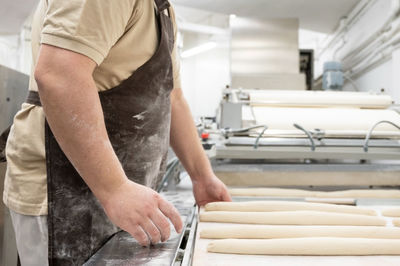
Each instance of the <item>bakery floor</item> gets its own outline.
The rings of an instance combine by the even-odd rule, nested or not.
[[[197,228],[194,253],[193,258],[193,266],[230,266],[241,265],[250,266],[254,265],[305,266],[365,266],[400,266],[400,256],[278,256],[256,255],[243,255],[229,254],[211,253],[207,252],[207,245],[213,239],[202,239],[199,237],[201,230],[221,226],[230,226],[238,224],[222,223],[199,222]],[[386,207],[400,206],[400,200],[364,199],[357,200],[357,206],[370,207],[377,210],[380,216],[380,210]],[[262,200],[289,200],[287,199],[279,198],[234,198],[233,201]],[[387,226],[393,226],[389,217]],[[291,200],[298,200],[302,201],[304,199],[289,199]]]

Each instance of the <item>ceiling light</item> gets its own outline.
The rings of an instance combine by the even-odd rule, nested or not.
[[[182,52],[181,57],[184,58],[192,57],[192,56],[205,52],[214,48],[218,45],[217,44],[216,42],[208,42],[206,43],[205,43],[187,50]]]

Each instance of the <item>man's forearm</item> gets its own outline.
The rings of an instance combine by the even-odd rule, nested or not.
[[[213,172],[209,161],[204,151],[198,136],[197,132],[189,107],[180,90],[172,93],[171,100],[171,106],[172,110],[171,119],[171,145],[174,151],[193,180],[196,181],[200,178],[206,178],[212,176]]]
[[[51,66],[53,62],[42,62],[45,67],[39,67],[35,74],[43,107],[49,124],[53,133],[65,154],[72,163],[82,177],[99,199],[107,197],[107,192],[121,185],[126,180],[124,172],[113,150],[107,134],[104,122],[103,114],[96,86],[90,73],[84,73],[86,68],[81,69],[64,71],[62,66],[58,69],[46,69],[46,66]],[[63,56],[62,52],[51,50],[56,48],[47,47],[40,53],[49,53],[53,52],[54,56]],[[45,54],[44,60],[52,60]],[[93,66],[87,66],[88,69]]]

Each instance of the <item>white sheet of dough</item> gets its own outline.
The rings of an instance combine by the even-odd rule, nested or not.
[[[393,225],[398,226],[396,227],[400,227],[400,219],[393,219],[392,223],[393,221]]]
[[[344,130],[348,132],[355,131],[362,131],[366,133],[370,130],[373,125],[382,120],[387,120],[400,125],[400,115],[396,112],[392,110],[345,108],[295,108],[273,107],[253,107],[253,114],[258,125],[267,125],[269,130],[265,131],[266,136],[270,130],[296,130],[293,126],[294,123],[298,124],[308,130],[312,130],[317,128],[328,132],[332,132]],[[398,130],[390,124],[381,124],[376,127],[375,134],[381,132],[391,132],[395,135],[398,134]]]
[[[253,90],[249,92],[251,106],[252,105],[267,106],[302,107],[347,107],[366,108],[373,109],[371,108],[387,109],[392,103],[392,98],[388,95],[380,95],[362,92],[350,92],[328,91],[304,91],[292,90],[288,91],[276,90]]]
[[[341,213],[360,214],[369,215],[373,216],[376,215],[376,211],[372,209],[362,208],[354,206],[340,206],[332,204],[316,203],[299,202],[289,201],[251,201],[247,202],[217,202],[209,203],[205,205],[205,211],[234,211],[257,212],[264,212],[287,211],[299,211],[303,210],[316,211],[330,212]]]
[[[383,216],[390,217],[400,217],[400,208],[390,208],[382,210],[382,212],[381,212]]]
[[[216,227],[201,230],[200,235],[201,238],[216,239],[225,239],[229,238],[238,239],[264,239],[287,238],[321,237],[335,237],[358,238],[370,238],[393,239],[400,239],[400,228],[375,226],[287,226],[275,225],[271,226],[265,225],[235,225],[231,226],[214,226]]]
[[[254,224],[285,225],[350,225],[373,226],[383,226],[387,223],[383,218],[365,215],[335,213],[311,211],[277,212],[238,212],[216,211],[207,211],[200,213],[200,222],[220,222],[231,223]]]
[[[400,190],[391,189],[385,190],[366,190],[355,190],[333,191],[326,192],[322,191],[312,191],[296,189],[267,188],[236,188],[228,190],[232,196],[265,196],[288,197],[293,197],[316,198],[400,198]]]
[[[250,240],[240,239],[233,239],[215,240],[209,243],[207,249],[208,252],[235,254],[270,255],[322,255],[343,256],[358,255],[356,256],[367,255],[400,255],[400,239],[377,239],[355,238],[336,238],[325,237],[321,238],[263,239],[254,239]]]

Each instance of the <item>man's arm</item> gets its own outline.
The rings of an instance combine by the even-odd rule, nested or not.
[[[231,201],[231,198],[225,186],[215,175],[212,169],[209,161],[200,142],[197,132],[190,110],[186,101],[183,96],[182,90],[176,87],[171,94],[171,107],[172,111],[171,118],[171,145],[180,160],[190,176],[193,183],[193,189],[197,204],[204,205],[209,202],[218,201]]]
[[[147,245],[149,241],[147,234],[151,237],[151,242],[155,243],[169,239],[170,231],[168,218],[172,221],[177,231],[181,230],[182,224],[179,214],[173,206],[162,198],[153,190],[130,181],[126,176],[109,140],[105,126],[103,114],[96,86],[92,74],[96,66],[95,62],[83,55],[59,48],[42,44],[35,72],[35,75],[43,108],[52,131],[63,151],[103,206],[110,220],[118,226],[128,232],[143,245]]]

